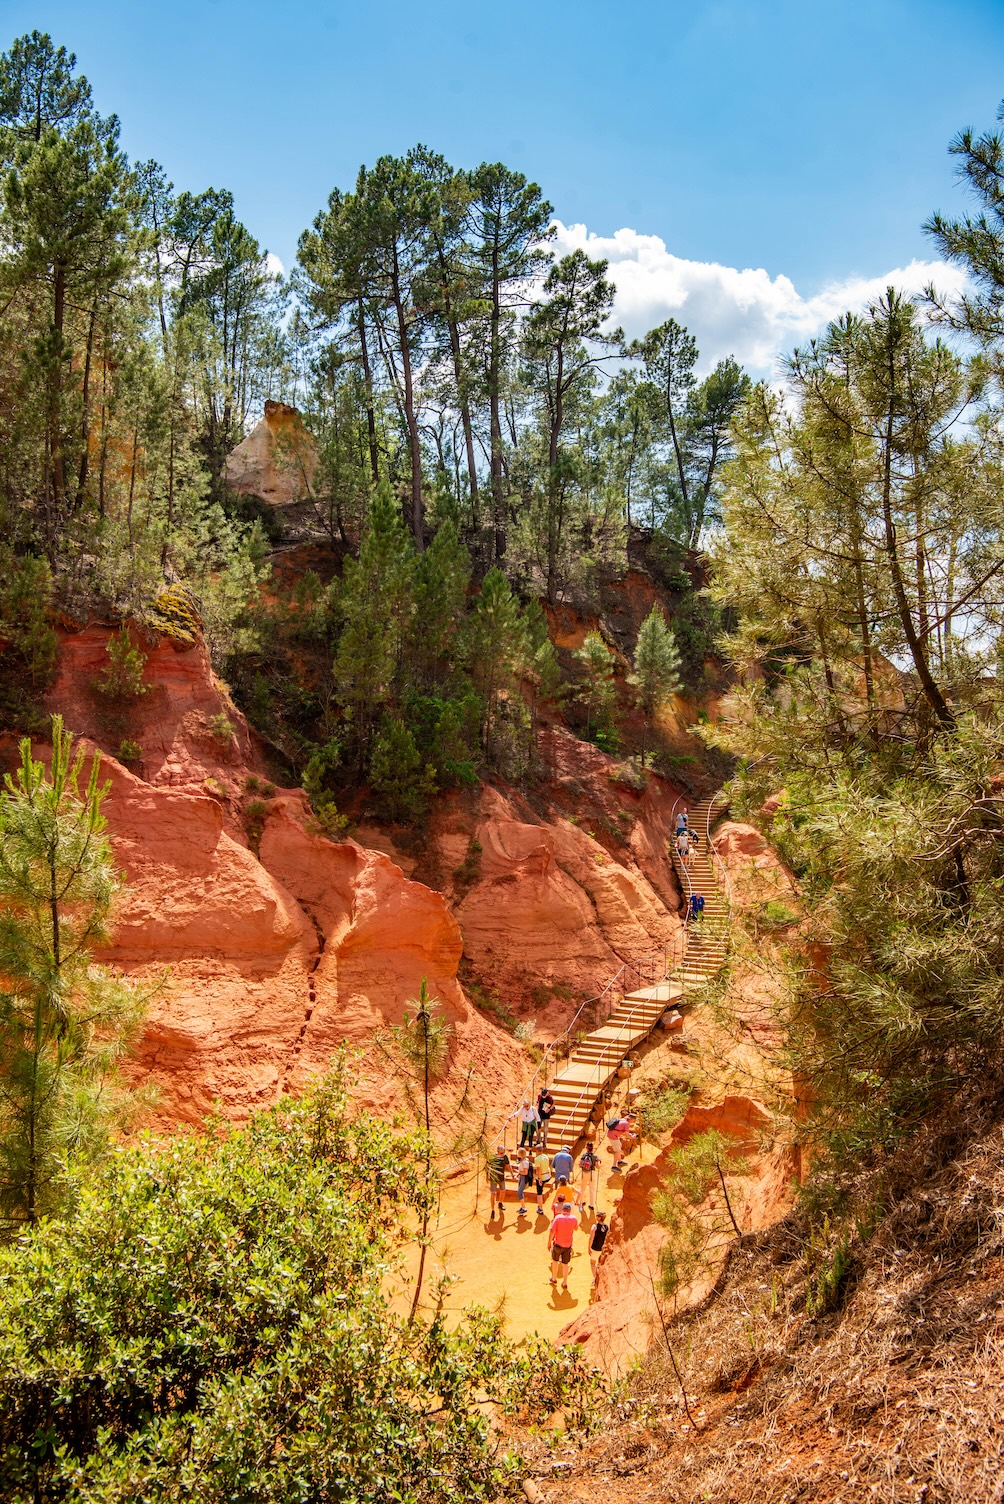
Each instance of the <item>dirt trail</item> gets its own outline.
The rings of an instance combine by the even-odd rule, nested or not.
[[[514,1192],[509,1191],[503,1218],[490,1219],[488,1188],[483,1178],[476,1184],[470,1174],[444,1186],[428,1266],[427,1291],[445,1274],[453,1279],[444,1304],[458,1319],[465,1308],[476,1304],[504,1314],[506,1331],[515,1340],[534,1333],[556,1341],[565,1326],[589,1307],[592,1299],[588,1243],[595,1217],[586,1210],[580,1221],[581,1232],[575,1238],[567,1293],[550,1285],[546,1241],[551,1218],[552,1196],[546,1198],[544,1215],[536,1216],[535,1195],[527,1194],[527,1217],[520,1218]],[[612,1157],[603,1149],[598,1188],[601,1198],[596,1205],[611,1217],[622,1192],[624,1176],[611,1174]],[[652,1163],[659,1146],[645,1144],[628,1159],[629,1166]],[[401,1296],[410,1284],[417,1261],[417,1249],[406,1263]],[[428,1311],[432,1299],[425,1299],[422,1306]]]

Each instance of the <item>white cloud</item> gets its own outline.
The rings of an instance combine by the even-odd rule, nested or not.
[[[712,262],[689,261],[671,254],[662,238],[622,228],[609,237],[591,234],[583,224],[567,226],[558,221],[553,247],[560,256],[580,247],[590,256],[609,260],[609,277],[616,289],[613,319],[633,338],[673,316],[696,337],[701,354],[700,369],[704,372],[729,353],[755,376],[771,378],[777,375],[779,360],[845,311],[860,309],[892,285],[907,293],[917,293],[932,282],[943,292],[957,292],[965,282],[964,272],[942,261],[915,261],[873,277],[855,277],[829,284],[805,297],[785,274],[772,277],[763,269],[739,269]]]
[[[272,252],[268,252],[265,259],[267,271],[272,275],[284,276],[285,272],[284,265],[279,256]]]

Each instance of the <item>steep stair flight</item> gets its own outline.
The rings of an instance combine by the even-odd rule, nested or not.
[[[700,835],[700,848],[686,864],[676,850],[675,834],[672,838],[672,859],[687,910],[692,892],[706,900],[702,919],[686,923],[678,959],[667,957],[659,968],[650,963],[649,972],[664,972],[645,986],[637,967],[623,967],[599,999],[591,1000],[594,1008],[611,1007],[605,1019],[578,1038],[565,1065],[547,1082],[556,1105],[548,1133],[548,1147],[552,1152],[563,1144],[571,1149],[584,1136],[598,1101],[632,1050],[652,1032],[666,1012],[673,1007],[683,1008],[719,974],[727,955],[731,900],[728,878],[714,852],[711,833],[715,819],[725,811],[721,794],[716,794],[692,806],[688,812],[688,827]],[[546,1078],[551,1046],[523,1094],[533,1101]],[[506,1123],[505,1148],[514,1149],[519,1141],[518,1107]],[[723,879],[719,883],[715,870],[716,861]]]

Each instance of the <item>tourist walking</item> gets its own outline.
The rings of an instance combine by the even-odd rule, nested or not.
[[[606,1219],[606,1213],[602,1210],[597,1213],[597,1217],[589,1238],[589,1253],[593,1282],[595,1284],[601,1254],[609,1229]]]
[[[563,1146],[554,1156],[552,1162],[552,1171],[556,1180],[564,1179],[567,1183],[572,1180],[574,1168],[574,1160],[568,1147]]]
[[[525,1193],[527,1185],[531,1180],[533,1171],[531,1156],[528,1149],[523,1149],[517,1164],[517,1191],[519,1206],[519,1216],[524,1218],[527,1214],[525,1204]]]
[[[676,820],[675,832],[677,836],[683,831],[687,830],[688,826],[688,815],[686,810],[682,810],[677,813]]]
[[[574,1235],[579,1223],[574,1211],[569,1204],[565,1204],[560,1209],[551,1224],[548,1235],[548,1248],[551,1259],[550,1284],[557,1285],[560,1277],[563,1290],[568,1290],[568,1275],[571,1258]]]
[[[595,1187],[599,1161],[595,1153],[593,1141],[587,1141],[586,1147],[579,1159],[580,1182],[578,1192],[578,1202],[580,1211],[585,1203],[589,1209],[593,1211],[595,1203]]]
[[[487,1176],[490,1192],[491,1206],[490,1219],[494,1219],[497,1206],[500,1218],[504,1215],[503,1201],[505,1188],[505,1177],[510,1168],[509,1158],[502,1145],[498,1145],[487,1161]]]
[[[539,1122],[539,1131],[538,1135],[540,1144],[546,1148],[549,1123],[555,1109],[554,1097],[545,1085],[539,1092],[536,1105]]]
[[[539,1146],[533,1161],[533,1169],[537,1200],[538,1214],[543,1211],[543,1198],[552,1177],[550,1160],[544,1148]]]
[[[678,833],[676,841],[676,850],[678,855],[683,863],[687,861],[690,849],[690,844],[687,830],[685,828]]]
[[[619,1161],[621,1157],[621,1136],[631,1131],[633,1124],[633,1114],[621,1115],[616,1116],[607,1122],[608,1143],[608,1150],[614,1154],[615,1160]]]
[[[519,1115],[522,1126],[521,1146],[533,1146],[539,1119],[536,1108],[530,1103],[529,1099],[524,1099]]]

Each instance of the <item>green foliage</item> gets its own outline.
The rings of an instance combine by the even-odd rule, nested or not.
[[[343,623],[334,665],[335,683],[361,755],[367,754],[375,725],[392,698],[403,657],[405,639],[414,611],[412,580],[414,551],[405,533],[389,486],[384,485],[375,493],[358,559],[347,559],[337,599],[337,609]]]
[[[251,847],[257,854],[267,815],[268,807],[266,800],[259,798],[251,798],[244,806],[244,822]]]
[[[592,732],[609,734],[612,729],[612,716],[616,700],[616,689],[614,679],[615,656],[597,632],[588,632],[580,649],[576,649],[574,655],[583,673],[584,684],[580,693],[586,713],[586,736]],[[608,745],[604,750],[615,751],[617,745]]]
[[[128,624],[123,623],[118,633],[109,639],[107,646],[108,665],[95,680],[95,687],[101,695],[114,704],[122,705],[138,699],[151,689],[143,676],[147,659],[141,649],[132,642]]]
[[[746,1173],[746,1162],[734,1160],[729,1151],[732,1146],[727,1137],[716,1130],[709,1130],[694,1136],[684,1145],[673,1151],[670,1155],[675,1184],[688,1202],[696,1205],[706,1196],[717,1177],[719,1167],[724,1164],[735,1174]]]
[[[597,1386],[577,1354],[534,1342],[518,1350],[503,1338],[498,1321],[476,1312],[451,1331],[439,1320],[409,1325],[392,1311],[383,1292],[396,1229],[430,1194],[415,1143],[371,1117],[348,1115],[342,1075],[297,1101],[287,1098],[240,1129],[218,1122],[208,1134],[176,1135],[166,1148],[147,1144],[114,1153],[83,1192],[75,1219],[47,1226],[0,1255],[0,1464],[9,1498],[45,1503],[73,1495],[110,1503],[137,1499],[215,1501],[222,1497],[378,1499],[490,1498],[504,1494],[519,1475],[518,1450],[508,1453],[485,1414],[487,1406],[512,1419],[522,1414],[531,1378],[535,1414],[565,1407],[569,1424],[584,1419]]]
[[[729,699],[723,723],[703,732],[709,742],[741,760],[736,793],[755,812],[769,794],[787,790],[769,832],[810,899],[806,940],[823,965],[792,969],[778,1019],[786,1042],[779,1063],[806,1084],[807,1120],[799,1131],[815,1140],[815,1173],[852,1169],[910,1132],[974,1072],[997,1069],[1001,1046],[1002,880],[999,797],[1001,699],[995,659],[1002,621],[999,440],[996,414],[984,404],[985,363],[930,337],[911,302],[891,288],[862,315],[838,319],[810,349],[795,354],[784,400],[762,388],[752,392],[738,421],[726,506],[727,535],[714,576],[714,595],[740,612],[727,643],[734,662],[753,672]],[[964,437],[952,432],[964,413],[973,417]]]
[[[640,627],[634,655],[634,671],[628,681],[636,690],[646,717],[651,718],[661,706],[682,688],[679,657],[671,629],[667,625],[661,609],[654,605]]]
[[[214,738],[227,745],[233,742],[235,734],[235,727],[227,714],[222,712],[212,715],[209,719],[210,733]]]
[[[105,838],[101,804],[107,788],[98,785],[99,759],[95,754],[85,789],[80,788],[85,754],[73,754],[72,739],[54,716],[51,768],[33,761],[29,739],[20,742],[21,765],[15,777],[6,776],[0,802],[0,1074],[0,1219],[8,1232],[59,1210],[68,1193],[73,1162],[93,1157],[104,1148],[110,1127],[123,1116],[126,1100],[116,1068],[142,1020],[142,1006],[136,994],[93,961],[92,950],[106,938],[105,922],[118,884]]]
[[[202,633],[203,623],[190,589],[180,585],[172,585],[160,591],[147,612],[147,619],[151,627],[180,642],[193,644]]]
[[[314,748],[305,766],[302,777],[302,785],[315,811],[324,803],[327,783],[330,777],[341,764],[343,751],[341,742],[334,738],[323,745]],[[250,789],[251,783],[249,778],[247,785]]]
[[[660,1260],[660,1286],[663,1294],[673,1296],[694,1279],[702,1267],[710,1247],[723,1235],[731,1232],[731,1218],[719,1211],[699,1209],[720,1176],[746,1174],[747,1163],[732,1156],[730,1140],[714,1129],[696,1135],[670,1153],[673,1178],[669,1189],[656,1193],[652,1199],[652,1215],[670,1234]]]
[[[18,558],[7,543],[0,543],[0,726],[15,727],[32,721],[34,701],[48,685],[55,669],[57,645],[56,635],[47,618],[51,581],[50,569],[43,559],[30,555]]]
[[[837,1239],[832,1248],[827,1247],[828,1226],[824,1220],[822,1239],[818,1242],[810,1237],[807,1259],[812,1267],[807,1283],[805,1307],[809,1317],[820,1317],[839,1307],[852,1264],[849,1236],[845,1235]]]
[[[455,899],[459,901],[479,879],[481,870],[482,845],[471,835],[463,862],[452,873]]]
[[[398,717],[386,716],[374,740],[369,766],[369,781],[389,817],[394,820],[411,821],[425,813],[436,786],[435,769],[424,760],[410,728]]]
[[[125,764],[138,762],[142,756],[142,748],[140,743],[131,738],[125,738],[119,743],[118,754],[118,760]]]
[[[433,695],[410,695],[405,702],[404,715],[423,760],[432,767],[438,788],[465,787],[474,785],[477,780],[477,759],[482,701],[472,690],[456,698],[443,698]]]
[[[646,1133],[660,1134],[668,1131],[677,1125],[685,1113],[689,1102],[689,1093],[671,1086],[665,1086],[646,1092],[640,1100],[640,1109]]]

